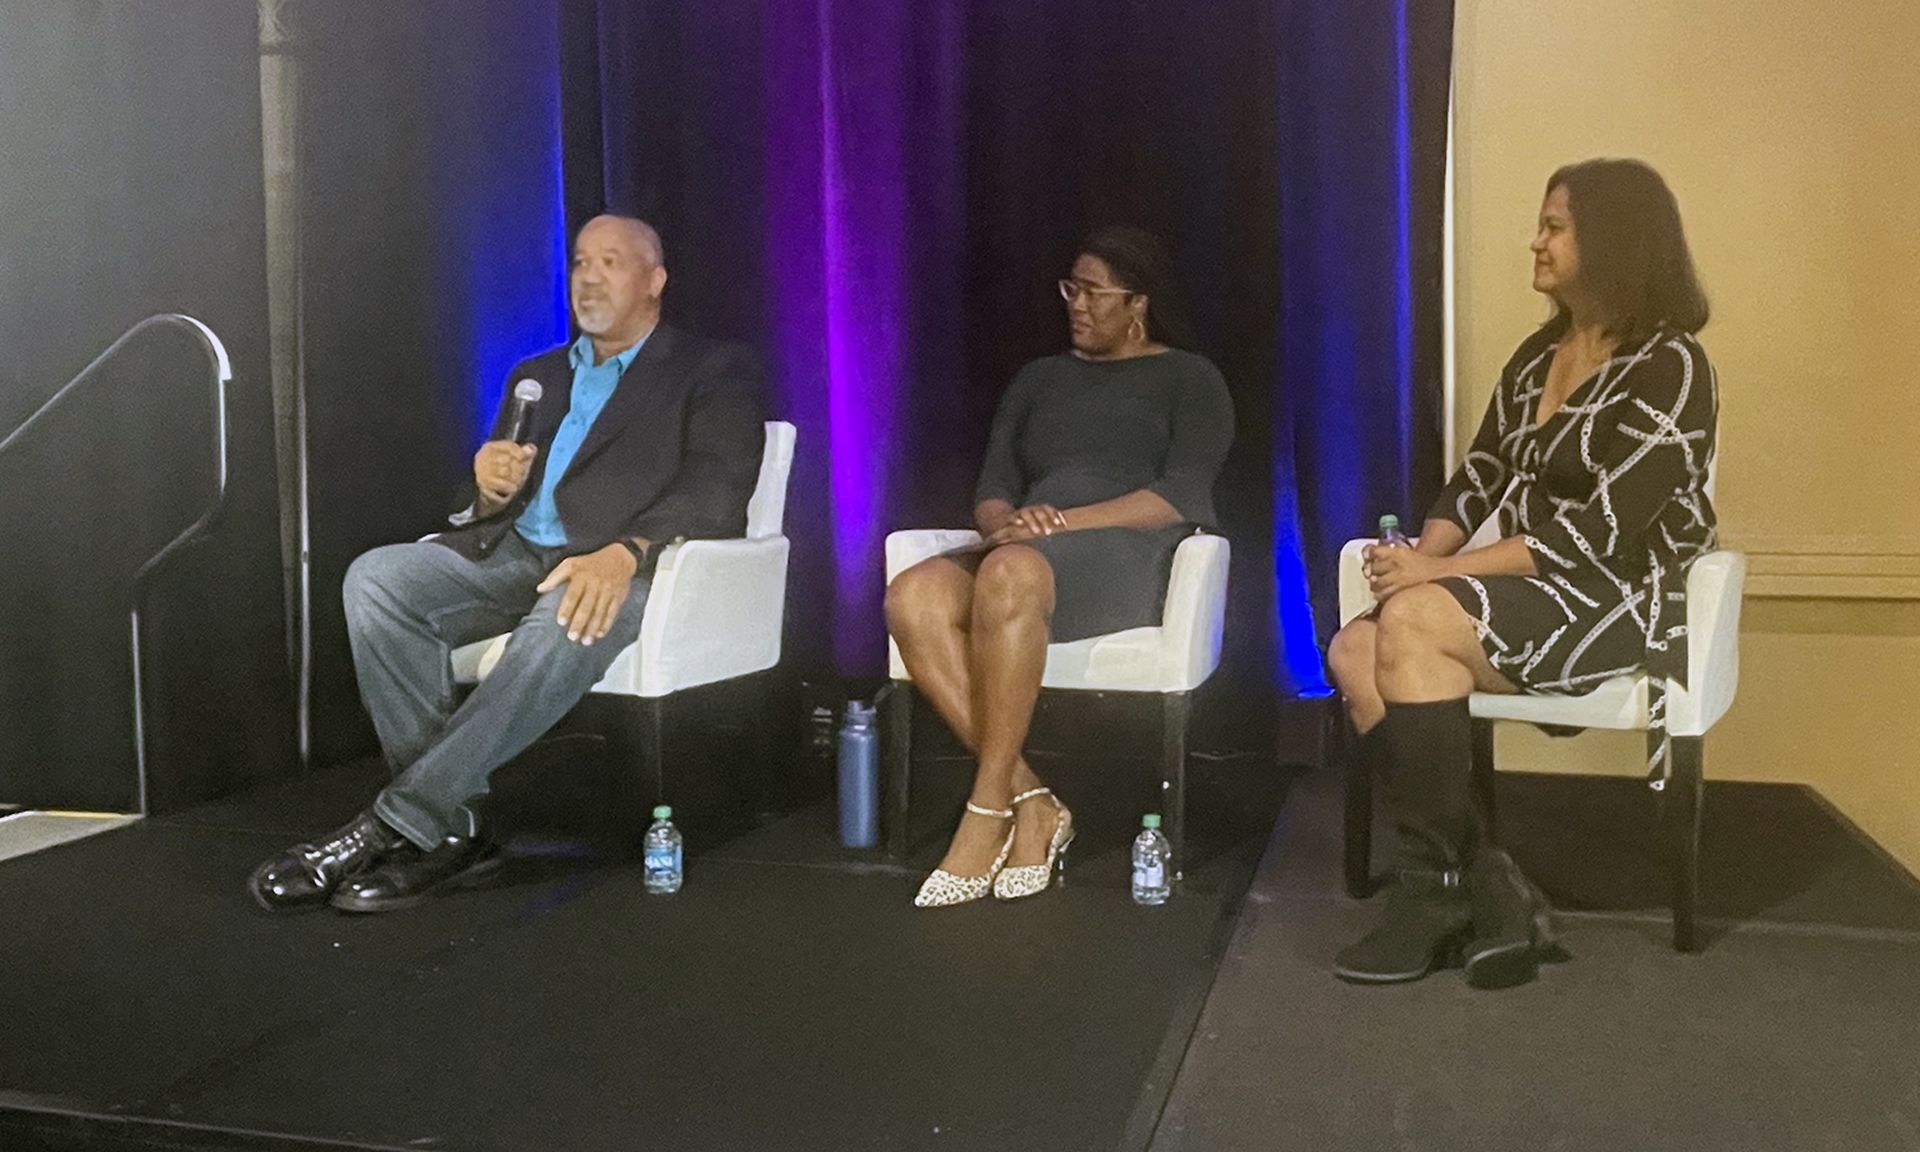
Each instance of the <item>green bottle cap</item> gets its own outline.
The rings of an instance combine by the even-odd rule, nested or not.
[[[1398,530],[1400,525],[1397,515],[1391,514],[1383,514],[1379,519],[1379,530],[1383,534],[1391,530]]]
[[[1158,829],[1161,825],[1161,816],[1156,813],[1147,813],[1142,818],[1142,827],[1148,829]]]
[[[653,809],[653,818],[657,820],[665,820],[670,819],[672,812],[670,806],[664,805],[660,805]]]

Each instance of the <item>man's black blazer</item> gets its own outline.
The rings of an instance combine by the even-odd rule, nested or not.
[[[659,323],[626,370],[555,490],[555,503],[568,536],[567,555],[590,553],[621,537],[644,537],[657,546],[682,538],[723,538],[744,534],[747,505],[757,481],[764,444],[761,370],[755,357],[744,345],[707,339],[674,329]],[[489,554],[509,531],[542,482],[548,450],[569,405],[573,371],[564,345],[521,362],[511,372],[489,439],[507,436],[513,384],[526,377],[540,382],[544,393],[531,418],[531,439],[539,448],[526,483],[506,506],[484,518],[453,517],[456,526],[435,539],[472,559]],[[474,485],[465,487],[471,510]]]

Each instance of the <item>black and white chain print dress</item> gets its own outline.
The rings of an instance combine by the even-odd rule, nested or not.
[[[1470,535],[1491,514],[1502,537],[1522,535],[1540,575],[1453,577],[1440,581],[1473,619],[1484,650],[1496,669],[1529,693],[1582,695],[1613,676],[1643,668],[1651,672],[1650,723],[1662,736],[1649,770],[1659,788],[1670,763],[1665,735],[1665,677],[1685,684],[1687,629],[1685,573],[1693,561],[1716,545],[1716,516],[1705,487],[1715,446],[1718,405],[1716,376],[1697,340],[1683,332],[1664,330],[1616,353],[1579,386],[1543,425],[1535,422],[1556,342],[1543,331],[1526,340],[1510,360],[1471,449],[1429,514],[1455,522]]]

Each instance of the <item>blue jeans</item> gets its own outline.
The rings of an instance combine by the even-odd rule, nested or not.
[[[347,625],[361,693],[395,777],[373,802],[373,811],[418,846],[429,850],[451,834],[472,835],[479,831],[475,802],[486,794],[491,773],[539,738],[576,704],[639,633],[648,591],[648,581],[637,577],[609,633],[589,646],[570,641],[555,617],[566,586],[539,595],[534,589],[564,554],[560,549],[537,548],[510,532],[493,554],[475,562],[436,542],[380,546],[360,556],[349,568],[343,588]],[[511,638],[497,666],[457,708],[451,649],[511,630]]]

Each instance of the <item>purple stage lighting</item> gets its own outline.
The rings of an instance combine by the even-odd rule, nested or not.
[[[778,63],[767,78],[771,108],[769,169],[773,299],[783,402],[828,461],[825,479],[833,557],[833,651],[836,667],[849,674],[871,671],[883,657],[885,633],[880,607],[884,589],[883,544],[889,517],[888,492],[895,452],[895,394],[914,385],[909,377],[907,179],[908,92],[906,8],[878,0],[815,0],[769,17],[768,35],[779,42]]]

